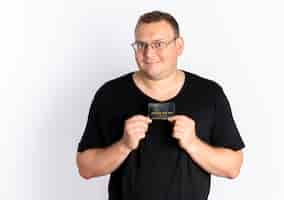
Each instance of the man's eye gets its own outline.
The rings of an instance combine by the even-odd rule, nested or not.
[[[138,43],[136,44],[138,49],[144,49],[146,45],[145,43]]]
[[[154,43],[155,48],[162,48],[163,46],[163,42],[162,41],[158,41]]]

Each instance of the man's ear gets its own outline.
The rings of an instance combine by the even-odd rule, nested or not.
[[[183,52],[184,46],[184,41],[182,37],[181,36],[177,38],[176,41],[177,53],[179,57]]]

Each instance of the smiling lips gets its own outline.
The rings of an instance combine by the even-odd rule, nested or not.
[[[146,61],[143,63],[148,64],[156,64],[160,62],[156,61],[158,62],[149,61]]]

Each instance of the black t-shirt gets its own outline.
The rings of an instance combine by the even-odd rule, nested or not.
[[[196,163],[191,158],[185,151],[180,148],[176,139],[171,136],[173,126],[168,120],[153,120],[149,127],[146,137],[136,150],[132,151],[118,169],[111,173],[108,189],[109,193],[109,200],[191,200],[207,200],[210,188],[210,174],[204,170]],[[186,73],[186,78],[183,86],[176,96],[164,102],[175,102],[176,114],[185,115],[193,119],[196,125],[196,134],[203,141],[213,146],[229,148],[235,150],[239,150],[243,148],[244,144],[234,121],[228,100],[225,95],[221,87],[215,82],[201,77],[195,74],[182,70]],[[87,123],[84,133],[78,146],[78,153],[87,149],[107,147],[122,138],[124,125],[125,120],[134,115],[141,114],[147,116],[148,103],[152,102],[157,103],[161,102],[146,95],[137,87],[132,77],[134,71],[109,81],[99,88],[95,95],[91,105]]]

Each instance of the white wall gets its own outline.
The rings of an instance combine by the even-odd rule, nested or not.
[[[138,16],[144,12],[158,9],[172,13],[178,19],[185,42],[185,51],[180,61],[180,66],[185,69],[217,81],[222,85],[230,101],[234,116],[246,145],[244,165],[240,176],[234,180],[213,177],[210,200],[269,199],[281,199],[281,185],[283,189],[283,163],[280,159],[283,136],[282,120],[283,106],[283,95],[279,84],[283,85],[282,70],[284,66],[283,57],[284,50],[283,5],[281,1],[232,0],[168,1],[74,1],[54,0],[46,1],[24,0],[12,0],[0,4],[0,86],[1,90],[0,105],[1,134],[0,147],[0,199],[11,200],[21,199],[25,200],[76,199],[107,199],[107,188],[108,176],[86,181],[79,177],[75,163],[76,148],[86,122],[89,107],[95,91],[103,82],[122,74],[136,69],[132,50],[129,45],[133,40],[133,30]]]

